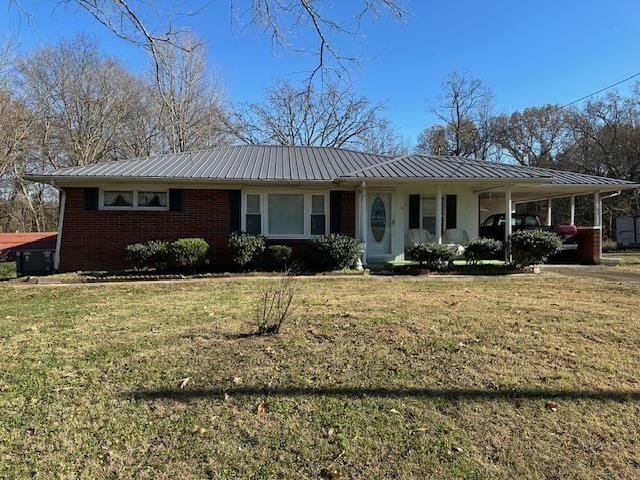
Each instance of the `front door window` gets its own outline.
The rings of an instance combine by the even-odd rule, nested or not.
[[[384,238],[387,223],[386,218],[386,209],[384,201],[380,196],[376,196],[371,204],[370,221],[372,237],[377,242],[381,242]]]

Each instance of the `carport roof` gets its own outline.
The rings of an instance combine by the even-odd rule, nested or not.
[[[563,171],[506,164],[449,156],[422,155],[418,154],[394,157],[328,147],[255,145],[242,145],[187,152],[155,155],[139,158],[58,169],[46,174],[30,175],[29,180],[49,182],[81,183],[89,180],[132,181],[155,181],[260,182],[335,182],[353,180],[387,180],[406,181],[410,180],[445,181],[521,181],[545,184],[618,187],[623,188],[633,188],[639,186],[623,180]]]

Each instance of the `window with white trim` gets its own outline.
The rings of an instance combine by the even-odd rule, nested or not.
[[[100,208],[107,210],[169,210],[169,192],[166,190],[118,190],[114,189],[110,190],[100,190]]]
[[[305,235],[305,198],[304,194],[277,193],[267,193],[267,203],[268,225],[267,232],[271,235]]]
[[[242,230],[248,233],[259,233],[272,238],[307,238],[313,235],[325,234],[328,230],[328,193],[301,193],[293,191],[275,191],[245,192],[243,196]]]
[[[310,235],[322,235],[326,233],[326,225],[327,221],[326,216],[326,195],[312,194],[311,197],[310,231]]]
[[[432,197],[421,197],[421,221],[422,229],[428,231],[430,234],[435,235],[436,229],[436,199]]]
[[[245,222],[246,225],[244,231],[255,234],[261,234],[262,232],[261,195],[259,194],[247,194],[245,203],[246,207]]]
[[[422,197],[421,199],[421,228],[428,231],[430,234],[435,235],[436,231],[436,197]],[[445,203],[446,196],[443,195],[442,200],[442,225],[443,231],[446,227],[445,225],[446,213],[446,201]]]

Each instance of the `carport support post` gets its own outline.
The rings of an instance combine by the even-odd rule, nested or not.
[[[570,196],[570,225],[575,225],[575,195]]]
[[[504,244],[505,260],[508,264],[511,260],[511,255],[509,243],[510,236],[512,232],[512,215],[513,205],[512,200],[511,189],[505,189],[505,233]]]
[[[442,192],[442,188],[438,185],[436,192],[436,223],[435,227],[436,231],[436,241],[438,244],[442,244],[443,235],[442,234],[442,199],[443,195]]]
[[[546,225],[551,227],[552,223],[552,199],[548,197],[547,202]]]
[[[594,195],[594,227],[598,227],[600,240],[599,243],[599,251],[598,260],[602,255],[602,242],[603,238],[602,231],[602,201],[600,197],[600,193],[596,192]]]

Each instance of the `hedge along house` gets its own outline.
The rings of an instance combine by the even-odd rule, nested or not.
[[[56,266],[59,271],[118,269],[124,266],[126,245],[157,239],[170,241],[183,237],[203,237],[212,247],[211,262],[223,269],[230,263],[227,247],[227,236],[234,231],[261,233],[273,243],[299,245],[314,235],[340,233],[356,237],[362,242],[364,264],[403,259],[406,246],[417,241],[434,241],[440,243],[460,243],[479,234],[480,203],[488,196],[503,203],[498,209],[507,216],[505,236],[511,233],[511,214],[517,202],[581,195],[594,195],[594,224],[582,235],[587,262],[598,262],[600,246],[601,201],[607,194],[639,186],[625,181],[568,172],[487,162],[454,157],[417,155],[393,157],[324,147],[256,146],[227,147],[66,168],[43,175],[31,175],[30,180],[49,183],[60,190],[60,217],[56,251]]]

